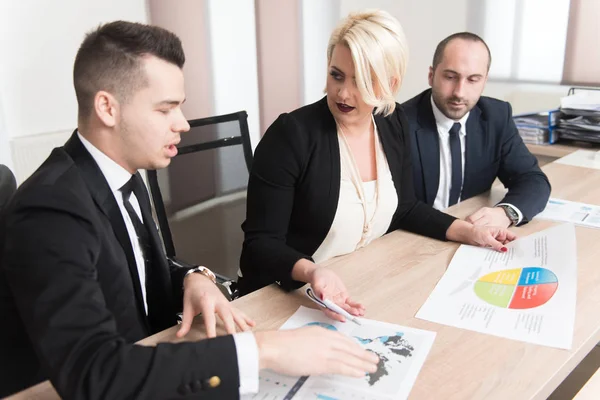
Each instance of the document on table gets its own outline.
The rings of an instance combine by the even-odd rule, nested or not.
[[[574,152],[555,161],[557,163],[568,165],[593,169],[600,169],[600,151],[590,150],[578,150]]]
[[[507,245],[508,252],[500,253],[489,249],[464,245],[459,247],[447,270],[417,314],[417,318],[451,326],[521,341],[566,349],[570,349],[572,345],[576,304],[577,272],[575,227],[571,224],[563,224],[519,239]]]
[[[422,330],[361,318],[360,325],[349,322],[343,323],[331,320],[320,311],[301,306],[286,322],[280,329],[292,329],[308,326],[318,326],[342,333],[354,339],[368,350],[377,354],[380,359],[377,371],[362,378],[351,378],[334,375],[295,377],[281,375],[269,370],[261,371],[259,379],[260,389],[258,394],[241,396],[243,400],[252,399],[270,400],[281,399],[314,399],[325,400],[358,399],[371,400],[406,399],[431,348],[435,337],[435,332]]]
[[[538,214],[535,218],[545,219],[563,222],[569,222],[578,225],[591,228],[600,228],[600,206],[563,200],[554,198],[550,198],[546,207],[542,213]]]

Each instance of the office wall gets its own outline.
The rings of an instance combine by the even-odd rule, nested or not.
[[[302,0],[255,0],[256,12],[257,52],[260,112],[260,130],[262,134],[273,121],[282,113],[291,111],[301,106],[302,102],[301,82],[302,58],[301,46],[302,42],[300,24],[298,16]]]
[[[244,110],[248,112],[248,124],[253,148],[260,139],[256,29],[254,9],[254,2],[231,0],[184,0],[176,2],[167,2],[163,0],[149,0],[150,19],[152,23],[170,30],[177,34],[182,40],[187,60],[184,68],[187,101],[183,110],[188,120]],[[217,152],[213,154],[206,154],[204,161],[175,169],[171,175],[161,175],[161,182],[165,195],[165,202],[177,195],[178,179],[189,179],[181,175],[186,170],[198,171],[194,179],[203,187],[214,187],[217,193],[228,192],[245,185],[248,176],[239,174],[239,166],[244,164],[243,158],[227,157],[228,152]],[[213,139],[227,136],[231,133],[225,127],[212,131]]]
[[[398,19],[403,26],[410,48],[410,57],[405,80],[397,97],[399,102],[405,101],[429,87],[427,80],[428,69],[431,64],[434,51],[437,44],[445,37],[456,32],[468,30],[474,30],[478,23],[477,7],[479,0],[457,0],[449,2],[442,2],[435,0],[372,0],[367,3],[360,0],[341,0],[340,17],[345,16],[351,11],[367,8],[378,8],[388,11]],[[559,105],[560,97],[565,96],[568,90],[567,86],[548,84],[536,84],[511,82],[489,81],[484,91],[484,95],[495,97],[511,102],[514,113],[520,113],[555,108]]]
[[[208,3],[211,49],[211,56],[214,92],[214,110],[216,114],[223,114],[246,109],[248,113],[248,122],[253,148],[260,138],[259,127],[259,112],[257,66],[255,13],[254,2],[248,0],[244,1],[234,0],[204,0]]]
[[[43,137],[48,133],[69,132],[76,126],[77,108],[72,82],[72,66],[77,49],[86,32],[103,22],[119,19],[141,22],[147,22],[146,2],[142,0],[105,0],[101,2],[89,0],[61,0],[60,4],[56,2],[36,0],[0,1],[0,53],[2,57],[0,64],[0,132],[1,162],[9,161],[20,182],[30,174],[49,153],[54,142]],[[35,134],[40,135],[41,148],[35,148],[33,157],[28,157],[20,143],[21,138]],[[27,139],[27,146],[36,147],[37,141]],[[15,151],[8,156],[8,146]]]
[[[182,38],[188,54],[186,69],[186,89],[190,95],[184,109],[190,118],[246,109],[249,114],[249,124],[255,147],[263,132],[279,113],[321,98],[326,76],[326,47],[329,36],[336,23],[350,12],[368,7],[385,9],[398,18],[403,25],[410,48],[410,58],[405,80],[397,98],[402,102],[427,88],[427,73],[436,44],[448,34],[477,27],[477,0],[456,0],[451,2],[402,0],[295,0],[284,4],[273,0],[238,1],[234,0],[179,0],[175,3],[158,0],[148,0],[157,9],[156,20],[173,18],[165,10],[173,10],[173,4],[183,5],[186,10],[197,9],[175,18],[184,18],[185,23],[171,23]],[[0,1],[0,51],[3,57],[0,67],[0,162],[13,166],[20,181],[29,175],[46,156],[54,145],[62,142],[76,124],[76,103],[71,80],[72,61],[85,32],[102,22],[118,19],[146,22],[149,18],[145,0],[118,1],[62,0],[59,8],[56,3],[38,0]],[[484,94],[511,101],[515,113],[555,107],[568,90],[566,86],[489,81]],[[198,47],[197,51],[187,51],[192,44]],[[272,96],[259,101],[259,94]]]
[[[303,104],[313,103],[323,97],[327,74],[327,60],[326,51],[330,35],[340,19],[341,7],[342,0],[332,0],[324,2],[320,0],[302,0],[300,17],[301,21],[302,39],[302,68]]]
[[[7,131],[5,125],[5,119],[3,110],[2,99],[0,95],[0,164],[7,165],[10,169],[14,169],[14,166],[10,149],[10,143]]]
[[[585,85],[597,85],[600,80],[600,74],[598,70],[600,63],[600,24],[598,23],[600,18],[600,2],[592,0],[571,0],[571,12],[569,16],[569,29],[567,41],[568,43],[563,80],[567,82],[575,82]]]

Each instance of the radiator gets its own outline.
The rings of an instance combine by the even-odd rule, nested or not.
[[[17,181],[19,184],[26,180],[43,162],[49,155],[53,148],[62,146],[72,134],[72,130],[26,136],[11,139],[10,144],[14,171]]]

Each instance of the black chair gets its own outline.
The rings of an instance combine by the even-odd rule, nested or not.
[[[0,210],[6,205],[16,190],[17,186],[15,177],[11,170],[7,166],[0,164]]]
[[[232,300],[238,297],[236,278],[243,239],[241,224],[245,218],[248,175],[252,162],[252,152],[247,121],[247,112],[240,112],[200,119],[190,120],[190,131],[182,135],[182,140],[178,147],[178,153],[167,168],[157,171],[147,170],[148,183],[167,257],[171,263],[181,266],[204,265],[214,271],[222,291]]]

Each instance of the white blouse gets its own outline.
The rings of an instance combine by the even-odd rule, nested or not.
[[[385,234],[389,227],[398,204],[397,193],[392,178],[388,163],[379,138],[376,125],[373,120],[374,127],[377,180],[368,182],[363,182],[353,155],[342,131],[339,126],[337,132],[340,151],[341,176],[340,193],[336,213],[331,227],[325,239],[312,256],[315,263],[319,263],[338,256],[350,253],[367,245],[373,240]]]

